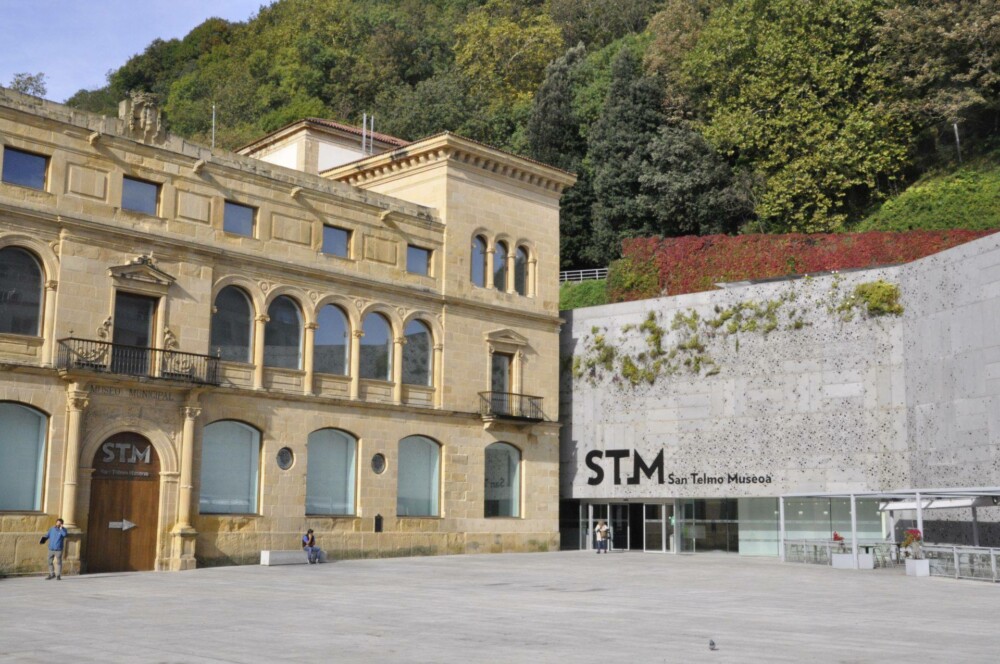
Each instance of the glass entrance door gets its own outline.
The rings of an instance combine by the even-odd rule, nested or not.
[[[610,507],[610,519],[609,523],[610,531],[610,543],[609,550],[613,550],[624,551],[629,549],[629,504],[612,504]]]
[[[644,509],[644,550],[648,552],[670,552],[674,550],[674,504],[645,504]]]

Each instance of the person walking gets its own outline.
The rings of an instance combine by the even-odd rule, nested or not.
[[[607,525],[603,520],[598,522],[595,532],[596,534],[596,539],[597,549],[596,553],[600,554],[602,552],[607,553],[608,530],[609,530]]]
[[[316,544],[313,529],[308,529],[306,533],[302,538],[302,547],[306,554],[309,564],[314,564],[319,562],[320,552],[320,548]]]
[[[63,521],[60,517],[54,526],[49,529],[46,535],[41,538],[40,543],[44,544],[48,543],[48,554],[47,558],[49,573],[45,580],[57,579],[61,581],[62,562],[64,547],[64,541],[68,534]]]

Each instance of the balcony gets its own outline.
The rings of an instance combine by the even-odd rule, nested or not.
[[[194,384],[219,385],[219,361],[217,357],[160,349],[130,346],[102,341],[73,338],[59,339],[59,350],[58,367],[62,370],[131,376],[144,379],[170,380]]]
[[[485,419],[502,419],[517,420],[529,422],[541,422],[547,419],[542,410],[542,397],[502,392],[480,392],[480,415]]]

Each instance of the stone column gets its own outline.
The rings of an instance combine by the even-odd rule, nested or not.
[[[177,521],[171,532],[173,539],[170,569],[175,570],[195,569],[196,565],[195,555],[195,544],[197,532],[191,524],[193,489],[193,468],[195,423],[201,412],[195,396],[182,409],[184,419],[182,433]]]
[[[47,280],[44,286],[45,290],[44,299],[44,310],[42,324],[42,328],[43,344],[41,354],[41,361],[44,366],[52,366],[56,363],[55,350],[56,346],[54,337],[55,321],[56,291],[58,282],[54,280]]]
[[[177,528],[191,528],[191,506],[193,490],[193,473],[194,441],[195,422],[201,412],[201,408],[197,406],[195,401],[195,405],[188,405],[183,407],[184,422],[182,431],[181,452],[180,483],[180,491],[178,509]]]
[[[254,364],[253,387],[258,390],[263,389],[264,357],[265,330],[266,324],[269,320],[269,316],[262,314],[255,317],[254,337],[253,346],[254,350],[253,354]]]
[[[67,433],[64,462],[63,491],[61,510],[61,515],[67,529],[79,530],[76,520],[76,508],[80,459],[80,448],[82,433],[82,426],[83,412],[89,402],[89,393],[78,384],[73,383],[67,393],[67,402],[68,412]]]
[[[307,323],[305,327],[304,367],[305,373],[303,385],[303,391],[305,395],[314,395],[314,356],[315,334],[318,327],[318,323]]]
[[[485,287],[489,289],[494,288],[494,257],[495,247],[491,245],[487,245],[486,264]]]
[[[535,277],[537,264],[537,259],[531,257],[528,261],[526,272],[526,283],[525,288],[527,296],[532,297],[536,296],[536,281]]]
[[[434,344],[433,349],[432,380],[432,384],[435,390],[434,397],[434,406],[441,409],[443,402],[443,389],[444,385],[443,376],[443,344]]]
[[[350,355],[350,399],[359,399],[360,371],[360,355],[361,339],[364,334],[362,330],[357,329],[352,332]]]
[[[406,343],[405,336],[394,337],[392,364],[392,379],[394,383],[393,390],[393,401],[398,404],[402,403],[403,398],[403,348]]]
[[[514,249],[508,251],[506,272],[507,282],[502,290],[505,292],[514,292],[514,288],[513,286],[515,279],[516,247]]]

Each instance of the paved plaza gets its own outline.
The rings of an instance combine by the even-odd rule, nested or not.
[[[963,664],[1000,660],[999,586],[981,582],[909,578],[896,570],[858,572],[719,554],[688,556],[624,553],[599,556],[587,551],[363,560],[279,567],[244,566],[175,573],[141,573],[68,577],[58,582],[30,576],[0,580],[0,662],[516,662],[573,664],[587,662],[908,662]]]

